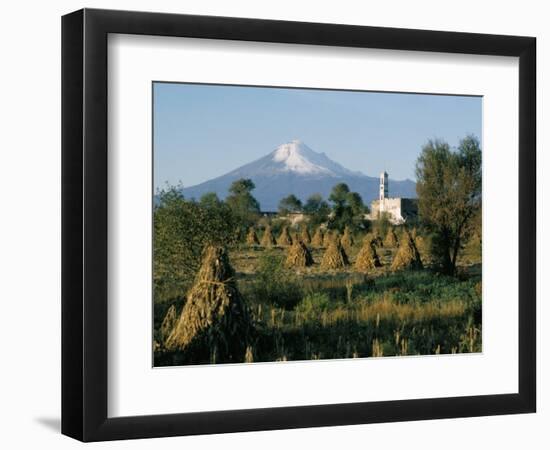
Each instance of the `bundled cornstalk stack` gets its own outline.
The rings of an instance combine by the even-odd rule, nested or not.
[[[323,232],[319,226],[316,231],[311,241],[312,246],[315,247],[322,247],[323,245],[323,236],[324,238]]]
[[[412,238],[407,232],[404,232],[397,252],[392,263],[391,268],[393,271],[405,269],[422,269],[423,267],[420,255]]]
[[[338,231],[337,230],[333,230],[331,231],[327,231],[324,237],[324,243],[323,241],[324,247],[328,248],[332,242],[340,243],[340,235]]]
[[[384,241],[384,246],[387,247],[394,247],[398,245],[398,241],[397,237],[392,227],[388,231]]]
[[[416,228],[414,228],[411,233],[411,238],[412,238],[421,257],[426,258],[427,254],[427,247],[425,238],[417,232]]]
[[[321,269],[327,270],[344,268],[349,265],[349,261],[345,251],[339,241],[334,239],[330,241],[330,242],[323,256],[321,263]]]
[[[416,248],[417,248],[421,258],[425,262],[429,262],[429,252],[427,251],[427,247],[425,239],[422,236],[418,235],[414,241]]]
[[[327,230],[324,235],[323,240],[323,247],[329,248],[328,247],[333,239],[334,239],[334,232]]]
[[[175,305],[171,305],[168,310],[162,322],[160,329],[160,336],[163,343],[172,331],[176,323],[177,316],[176,313],[176,309]]]
[[[354,242],[349,227],[346,226],[344,232],[344,233],[340,240],[341,243],[346,252],[350,252]]]
[[[302,227],[300,236],[300,240],[305,244],[310,244],[311,242],[311,237],[308,229],[306,225],[304,224]]]
[[[302,241],[296,240],[289,249],[288,252],[285,264],[287,267],[294,268],[300,268],[312,266],[314,262],[311,254],[309,250],[305,244]]]
[[[247,307],[236,285],[234,278],[234,271],[229,262],[227,251],[221,246],[210,246],[205,249],[202,263],[193,286],[188,294],[186,303],[175,326],[165,342],[166,349],[183,351],[186,358],[191,362],[243,362],[252,331],[252,324]]]
[[[371,235],[372,237],[372,241],[375,246],[375,247],[379,247],[379,248],[384,246],[383,240],[378,231],[373,232],[375,233],[367,233],[367,236]]]
[[[375,246],[378,246],[378,241],[374,233],[370,232],[368,232],[364,237],[362,241],[362,245],[364,245],[366,243],[371,243]]]
[[[261,245],[265,247],[270,247],[276,245],[276,241],[271,228],[269,225],[267,225],[263,234],[261,242]]]
[[[292,239],[288,231],[288,229],[285,225],[282,230],[280,235],[277,241],[277,244],[281,246],[287,246],[292,245]]]
[[[249,245],[259,245],[259,241],[256,233],[254,228],[252,227],[250,227],[247,234],[246,239],[246,243]]]
[[[357,256],[355,264],[355,269],[360,272],[367,273],[377,267],[382,267],[380,261],[376,251],[373,239],[364,239],[362,247]]]

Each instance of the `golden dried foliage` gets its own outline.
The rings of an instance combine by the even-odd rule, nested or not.
[[[332,239],[329,244],[323,256],[321,263],[321,269],[326,270],[338,269],[343,268],[349,265],[349,261],[347,255],[345,251],[338,240]]]
[[[423,236],[419,235],[417,235],[414,239],[415,244],[421,256],[422,257],[426,258],[428,253],[428,246],[426,240]]]
[[[384,246],[389,247],[393,247],[397,246],[399,242],[396,234],[393,228],[389,228],[386,236],[384,242]]]
[[[334,239],[334,231],[327,230],[324,235],[323,240],[323,247],[328,247],[333,239]]]
[[[357,256],[354,267],[358,271],[363,273],[367,273],[377,267],[382,267],[374,245],[373,239],[364,239],[362,247]]]
[[[259,241],[256,233],[254,228],[252,227],[250,227],[247,234],[246,239],[246,243],[249,245],[259,245]]]
[[[281,246],[287,246],[292,245],[292,241],[293,242],[287,227],[283,227],[283,228],[279,237],[277,240],[277,244]]]
[[[166,339],[172,331],[176,323],[177,316],[176,313],[176,309],[175,305],[171,305],[168,310],[163,320],[160,328],[160,332],[162,341],[165,341]]]
[[[202,263],[193,286],[188,294],[186,303],[175,326],[164,343],[168,350],[179,350],[184,352],[191,361],[200,362],[206,360],[212,362],[243,362],[250,335],[252,331],[252,324],[247,307],[237,287],[234,277],[235,273],[229,262],[227,251],[222,246],[208,246],[204,251]]]
[[[392,271],[407,269],[422,269],[423,267],[419,252],[412,238],[408,232],[403,232],[400,244],[391,266]]]
[[[296,240],[289,249],[285,263],[287,267],[297,268],[310,267],[314,262],[311,253],[305,244],[302,241]]]
[[[363,239],[363,244],[366,242],[372,242],[372,243],[376,248],[380,247],[383,247],[383,241],[381,237],[379,236],[377,232],[368,232]]]
[[[349,253],[352,247],[354,242],[353,237],[350,231],[349,227],[345,226],[344,233],[340,240],[342,246],[344,247],[345,251]]]
[[[310,244],[311,242],[311,237],[308,229],[306,225],[304,224],[301,229],[300,240],[305,244]]]
[[[270,225],[267,225],[264,231],[261,242],[261,245],[265,247],[271,247],[277,244]]]
[[[319,226],[316,231],[311,241],[312,246],[317,247],[322,247],[323,245],[323,239],[324,235],[322,230]]]

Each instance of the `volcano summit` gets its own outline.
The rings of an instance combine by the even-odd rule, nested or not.
[[[294,140],[279,146],[265,156],[225,174],[197,185],[180,189],[185,198],[194,198],[199,199],[204,193],[213,192],[223,199],[228,195],[228,189],[233,182],[242,178],[248,178],[252,180],[256,187],[252,194],[258,200],[262,211],[276,211],[280,200],[288,195],[293,194],[303,201],[313,194],[321,194],[326,200],[335,184],[346,183],[352,191],[358,192],[367,204],[378,197],[379,182],[378,177],[371,177],[359,172],[349,170],[329,158],[323,153],[317,153],[299,140]],[[395,181],[390,180],[393,195],[401,197],[416,197],[415,184],[412,180]]]

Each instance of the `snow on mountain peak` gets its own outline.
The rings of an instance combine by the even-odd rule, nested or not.
[[[280,145],[273,153],[273,161],[283,164],[283,170],[295,172],[302,174],[323,174],[334,175],[333,171],[321,165],[314,163],[319,160],[322,155],[316,153],[299,140],[296,139],[290,142]]]

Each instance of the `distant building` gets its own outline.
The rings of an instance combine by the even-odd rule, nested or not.
[[[302,212],[289,212],[285,215],[281,215],[279,211],[263,211],[259,214],[266,218],[270,218],[276,220],[284,220],[290,222],[291,226],[295,226],[299,224],[304,221],[308,220],[306,214]]]
[[[371,202],[371,211],[367,218],[371,220],[376,220],[384,213],[386,213],[391,223],[396,224],[401,224],[416,218],[418,214],[418,203],[417,199],[407,198],[389,198],[388,174],[385,171],[380,174],[379,199]]]

